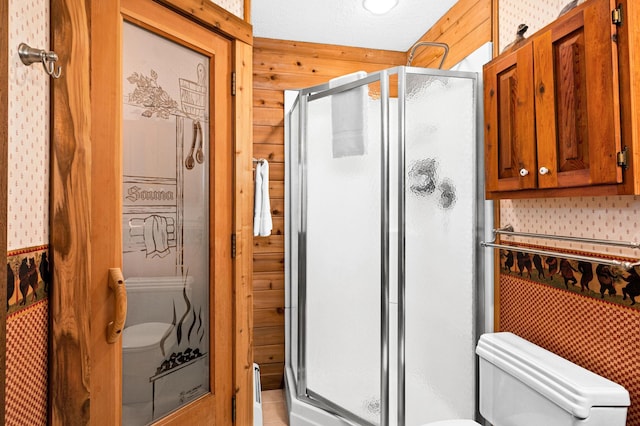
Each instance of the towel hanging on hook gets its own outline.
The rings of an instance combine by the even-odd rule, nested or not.
[[[273,226],[271,214],[270,198],[269,193],[269,165],[267,161],[263,159],[257,161],[258,165],[256,166],[255,181],[254,206],[254,236],[258,236],[265,237],[270,236]]]
[[[20,43],[18,47],[18,53],[22,63],[28,66],[34,63],[41,62],[47,74],[56,79],[60,78],[61,74],[61,68],[59,65],[56,71],[55,64],[58,60],[58,57],[56,53],[52,51],[46,51],[42,49],[36,49],[31,47],[24,43]]]
[[[252,158],[252,163],[260,165],[264,164],[266,160],[262,158],[258,159],[254,158]],[[251,170],[255,172],[256,169],[254,165]]]

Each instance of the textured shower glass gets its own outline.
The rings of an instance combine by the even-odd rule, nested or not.
[[[308,390],[371,423],[378,424],[380,416],[381,252],[381,101],[367,96],[367,154],[333,159],[332,151],[331,96],[313,100],[308,103],[307,153],[306,160],[307,182],[307,232],[306,283],[307,287],[306,358],[307,386]]]
[[[405,147],[406,248],[405,252],[406,294],[405,314],[406,318],[406,425],[413,426],[444,419],[473,418],[475,411],[475,287],[475,242],[476,181],[475,176],[476,126],[474,89],[475,81],[468,78],[431,76],[419,74],[407,74]]]
[[[383,99],[379,83],[370,84],[367,105],[367,149],[366,154],[334,158],[332,132],[332,104],[336,99],[322,91],[303,98],[300,110],[291,112],[289,159],[289,169],[291,209],[289,242],[291,301],[290,329],[293,346],[289,352],[300,400],[327,410],[325,416],[293,407],[294,418],[314,419],[317,424],[338,425],[334,412],[358,424],[381,424],[380,408],[388,404],[389,426],[415,426],[442,419],[473,418],[475,414],[475,386],[476,244],[477,201],[476,80],[474,74],[402,68],[389,70],[389,99]],[[389,178],[388,206],[382,206],[382,111],[386,101],[388,106]],[[382,311],[388,311],[389,369],[381,363],[382,339]],[[387,307],[381,304],[383,261],[389,273],[389,298]],[[388,224],[389,259],[382,257],[383,232]],[[389,400],[380,401],[382,379],[389,379]],[[297,295],[303,296],[299,308],[305,323],[298,324]],[[383,224],[382,207],[388,207],[388,222]],[[343,117],[362,117],[361,110],[352,116],[346,110]]]

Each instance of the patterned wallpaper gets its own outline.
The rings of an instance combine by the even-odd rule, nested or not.
[[[637,369],[640,353],[630,342],[637,337],[640,312],[635,300],[640,293],[640,275],[618,268],[612,268],[608,279],[604,269],[599,270],[596,264],[562,261],[562,257],[534,257],[514,251],[501,250],[500,259],[501,274],[496,286],[499,290],[500,330],[513,332],[562,356],[586,368],[625,386],[630,393],[632,402],[627,419],[627,425],[640,425],[640,376]],[[600,197],[544,198],[500,201],[500,227],[510,223],[516,231],[631,242],[640,240],[640,196],[611,196]],[[499,42],[500,50],[513,40],[516,27],[523,22],[529,26],[528,36],[555,20],[559,12],[569,0],[499,0]],[[526,245],[556,248],[569,253],[586,255],[597,253],[596,257],[620,260],[640,259],[640,253],[637,249],[539,239],[505,238]]]
[[[506,200],[500,202],[501,227],[510,223],[516,231],[573,236],[632,242],[640,239],[640,231],[638,227],[640,207],[640,198],[631,196],[614,196],[610,197],[587,197],[521,200]],[[520,23],[526,23],[529,27],[528,36],[555,20],[561,10],[571,0],[499,0],[499,18],[500,50],[514,39],[515,30]],[[637,250],[571,243],[536,240],[525,240],[534,244],[637,258],[640,254]]]
[[[214,3],[218,5],[242,19],[244,19],[244,0],[210,0]]]
[[[511,224],[515,231],[522,232],[561,235],[629,242],[637,242],[640,236],[640,196],[611,196],[601,197],[547,198],[523,200],[500,200],[500,216],[501,226]],[[637,249],[549,240],[518,238],[503,238],[507,240],[523,241],[534,244],[580,251],[600,253],[632,258],[640,258],[640,253]]]
[[[47,425],[48,353],[48,284],[50,271],[46,260],[49,240],[49,99],[50,81],[42,66],[35,64],[28,67],[22,64],[16,52],[21,41],[35,48],[49,49],[49,0],[8,0],[9,32],[8,145],[8,215],[7,255],[8,259],[7,284],[7,327],[5,424],[10,425]]]
[[[35,48],[49,48],[49,1],[41,0],[9,0],[9,87],[8,94],[9,102],[8,113],[9,117],[8,130],[8,234],[7,239],[8,251],[27,247],[48,244],[49,222],[48,212],[49,198],[49,77],[40,65],[34,64],[28,67],[22,64],[17,53],[18,45],[24,42]]]
[[[525,36],[529,36],[545,26],[555,20],[561,10],[571,0],[499,0],[499,41],[500,51],[502,51],[503,47],[512,42],[516,34],[516,30],[519,24],[524,23],[528,25],[528,30]]]

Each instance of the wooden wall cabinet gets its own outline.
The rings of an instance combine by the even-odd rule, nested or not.
[[[623,182],[622,168],[617,164],[617,155],[621,150],[620,107],[619,97],[617,27],[612,21],[612,5],[610,0],[590,0],[530,37],[526,44],[514,51],[500,55],[484,67],[486,186],[487,198],[513,198],[513,191],[525,191],[524,196],[533,197],[550,194],[554,196],[583,194],[585,188],[606,185],[617,185]],[[547,188],[554,192],[539,192]]]
[[[537,184],[536,173],[536,146],[533,80],[533,44],[529,42],[514,52],[502,55],[485,66],[483,70],[484,78],[486,187],[488,192],[517,190],[535,188]]]

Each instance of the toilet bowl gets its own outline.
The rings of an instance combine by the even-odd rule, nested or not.
[[[494,426],[516,425],[521,426],[625,426],[627,410],[630,403],[629,392],[621,386],[511,333],[503,332],[486,334],[480,337],[476,350],[479,360],[479,409],[482,416]],[[423,426],[474,426],[478,424],[470,420],[447,420],[430,423]]]
[[[154,376],[162,363],[174,351],[176,339],[172,324],[152,322],[138,324],[124,329],[122,338],[123,344],[123,404],[134,404],[152,401],[152,385],[149,379]]]
[[[127,317],[122,335],[123,367],[123,389],[122,393],[123,407],[123,422],[133,424],[148,423],[153,420],[153,408],[154,398],[152,377],[156,376],[161,366],[173,353],[178,351],[176,332],[172,324],[176,315],[180,317],[187,308],[185,297],[190,299],[193,279],[191,277],[170,276],[166,277],[135,277],[126,279],[128,304]]]

